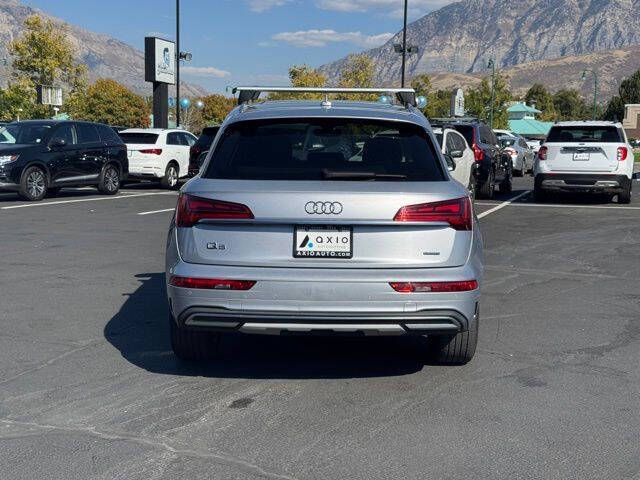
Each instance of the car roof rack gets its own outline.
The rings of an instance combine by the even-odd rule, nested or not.
[[[238,104],[240,105],[257,100],[262,92],[277,93],[321,93],[326,95],[331,94],[394,94],[399,102],[406,107],[411,106],[416,106],[416,97],[415,90],[411,88],[350,88],[328,87],[270,87],[248,86],[239,86],[232,89],[233,94],[239,93]]]

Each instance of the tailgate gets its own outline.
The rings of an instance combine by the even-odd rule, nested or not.
[[[548,148],[547,155],[547,165],[551,171],[568,172],[614,172],[618,169],[617,150],[619,144],[615,143],[608,143],[596,145],[590,145],[582,143],[547,143],[544,145]]]
[[[466,193],[462,187],[452,192],[450,182],[415,183],[411,185],[388,183],[388,191],[380,191],[381,184],[362,182],[352,183],[347,194],[344,190],[346,182],[337,182],[336,192],[327,191],[328,182],[323,182],[322,190],[307,189],[301,184],[298,190],[291,190],[291,182],[260,182],[243,191],[241,185],[254,182],[230,182],[235,188],[213,188],[214,192],[193,192],[193,195],[246,205],[254,215],[254,220],[201,221],[192,227],[177,229],[178,243],[182,260],[191,263],[226,265],[277,267],[340,268],[389,268],[453,267],[464,265],[469,257],[473,231],[460,231],[445,222],[424,224],[394,221],[394,216],[404,206],[464,197]],[[334,252],[335,256],[309,256],[320,250]]]

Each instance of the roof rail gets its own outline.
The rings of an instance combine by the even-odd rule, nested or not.
[[[270,87],[248,86],[239,86],[232,89],[233,94],[239,93],[238,100],[239,105],[257,100],[262,92],[277,93],[316,93],[331,94],[335,93],[340,94],[395,94],[398,101],[406,107],[410,106],[416,106],[416,97],[415,90],[411,88],[350,88],[328,87]]]

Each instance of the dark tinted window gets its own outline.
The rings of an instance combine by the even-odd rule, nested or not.
[[[167,134],[167,139],[166,141],[167,145],[182,145],[179,134],[176,132],[172,132]]]
[[[620,133],[615,126],[588,126],[555,126],[551,128],[546,141],[549,142],[603,142],[620,143],[624,141],[621,138]]]
[[[69,124],[66,125],[63,125],[57,128],[53,134],[51,141],[60,139],[64,141],[66,145],[76,145],[76,138],[73,126]]]
[[[444,180],[445,176],[433,145],[429,141],[424,130],[414,125],[392,122],[333,118],[329,119],[298,119],[287,121],[270,120],[241,122],[228,126],[218,144],[203,178],[274,180],[383,180],[434,181]]]
[[[456,148],[454,142],[454,134],[450,133],[447,135],[446,148],[446,153],[449,153],[455,150],[456,150]]]
[[[453,145],[455,150],[463,151],[467,148],[466,147],[464,139],[461,135],[455,134],[451,134],[452,138]]]
[[[436,133],[434,134],[439,145],[442,147],[443,138],[443,134],[441,133]]]
[[[519,146],[526,149],[528,146],[526,142],[523,138],[519,138],[518,143]]]
[[[206,127],[203,131],[199,138],[197,140],[195,144],[202,148],[209,148],[211,145],[220,127]]]
[[[158,138],[158,134],[148,133],[125,133],[121,132],[119,135],[125,143],[130,144],[155,144]]]
[[[116,133],[112,128],[105,125],[95,125],[100,135],[102,141],[108,143],[121,144],[123,141]]]
[[[480,128],[480,132],[481,142],[490,145],[496,145],[498,144],[497,139],[495,135],[487,126],[481,124]]]
[[[474,135],[474,127],[469,125],[456,125],[454,128],[463,135],[467,142],[470,146],[474,143],[475,140]]]
[[[195,143],[196,139],[191,135],[185,132],[181,132],[183,133],[179,133],[182,143],[182,145],[192,146]]]
[[[82,144],[89,143],[95,143],[100,142],[100,137],[97,130],[95,126],[90,124],[76,124],[76,130],[78,137],[78,143]]]

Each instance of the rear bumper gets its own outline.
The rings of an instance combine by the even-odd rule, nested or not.
[[[143,165],[129,165],[129,169],[128,176],[129,179],[136,178],[160,178],[164,176],[164,169],[160,166],[153,164],[146,165],[142,164]]]
[[[535,183],[536,187],[546,190],[567,191],[579,191],[609,193],[618,193],[628,186],[628,184],[631,180],[625,175],[597,174],[537,174],[535,178]]]

